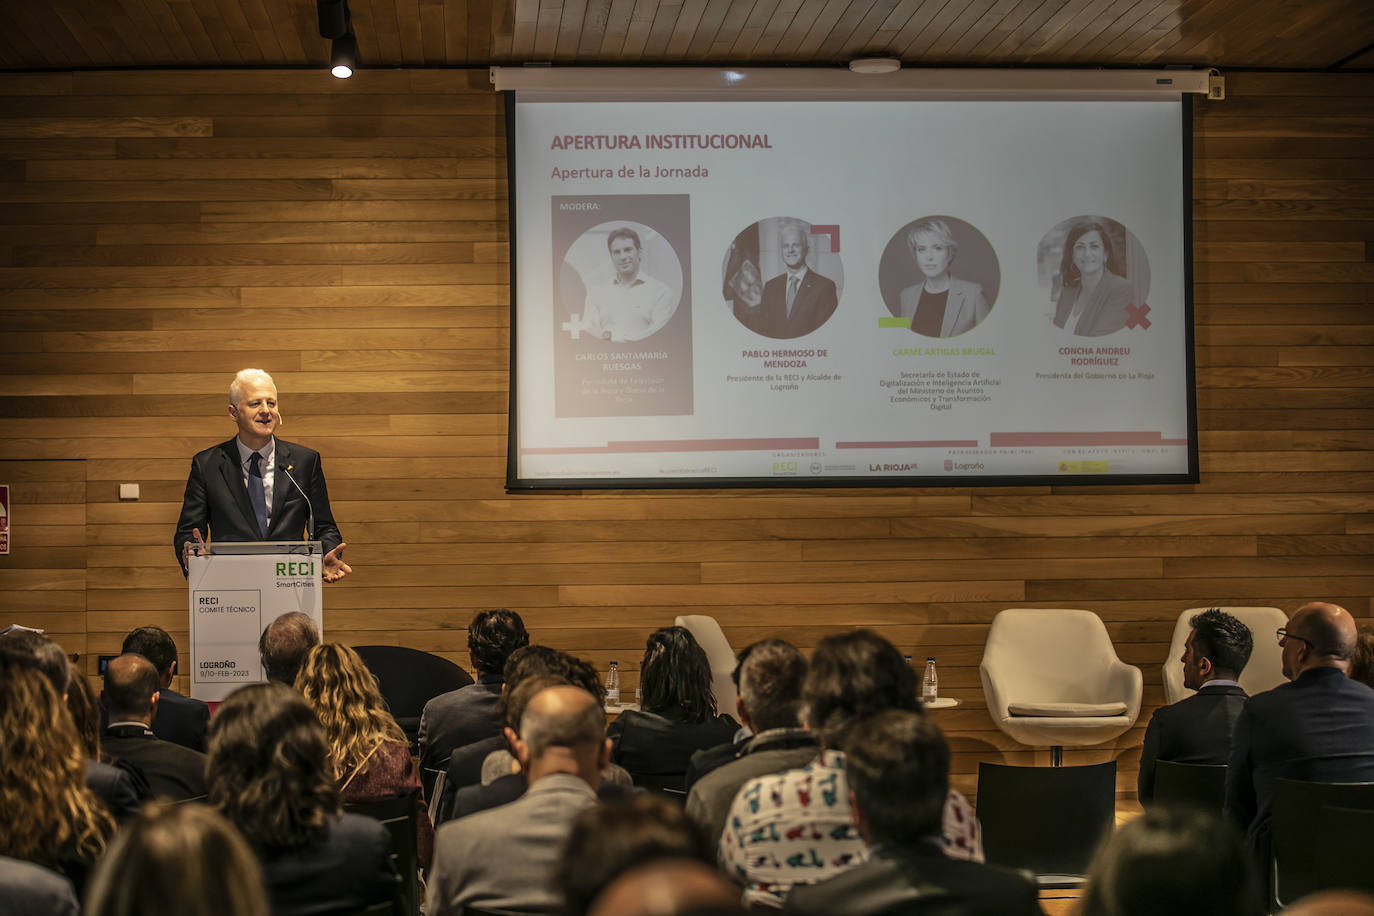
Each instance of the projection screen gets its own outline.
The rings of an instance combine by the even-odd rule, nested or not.
[[[1190,110],[1186,94],[1027,98],[1007,91],[928,97],[865,96],[861,84],[807,98],[806,88],[737,93],[726,73],[720,92],[647,93],[637,72],[626,70],[595,91],[552,88],[506,93],[512,232],[512,364],[508,487],[851,486],[1185,482],[1197,480],[1191,323]]]

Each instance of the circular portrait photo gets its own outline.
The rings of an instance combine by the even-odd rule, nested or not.
[[[930,215],[910,222],[895,233],[886,246],[879,265],[879,285],[885,303],[894,316],[910,320],[910,330],[923,336],[937,338],[955,337],[974,329],[987,317],[1000,291],[1000,266],[995,251],[982,232],[964,220],[944,215]]]
[[[790,339],[807,335],[821,327],[836,310],[843,283],[843,271],[839,253],[838,226],[818,226],[796,218],[774,217],[753,223],[736,236],[724,257],[721,292],[734,317],[749,330],[772,339]]]
[[[1149,327],[1144,316],[1149,288],[1150,272],[1145,250],[1133,234],[1120,223],[1104,216],[1084,215],[1060,222],[1042,237],[1037,250],[1038,276],[1041,287],[1049,290],[1054,324],[1079,336],[1097,337],[1113,333],[1125,327]]]
[[[575,338],[585,336],[615,342],[639,341],[649,337],[668,323],[680,303],[683,280],[681,261],[671,245],[652,227],[633,221],[612,221],[595,226],[581,234],[564,253],[558,284],[560,301],[571,317],[565,328]]]

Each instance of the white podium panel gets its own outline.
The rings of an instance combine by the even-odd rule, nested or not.
[[[220,701],[239,686],[265,681],[257,643],[264,628],[280,615],[295,610],[309,615],[322,630],[322,552],[318,542],[287,542],[283,543],[242,543],[211,545],[206,554],[188,558],[188,584],[191,648],[190,696],[207,701]]]

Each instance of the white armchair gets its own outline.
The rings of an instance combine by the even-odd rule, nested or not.
[[[737,716],[736,707],[737,694],[732,677],[736,662],[736,655],[715,618],[708,615],[685,615],[676,617],[673,625],[686,627],[706,653],[711,667],[713,693],[719,713]]]
[[[1119,661],[1102,620],[1090,611],[1066,609],[1009,609],[998,613],[991,624],[980,669],[988,712],[996,725],[1014,740],[1032,746],[1051,746],[1053,764],[1058,766],[1064,745],[1083,746],[1107,742],[1129,729],[1138,718],[1142,695],[1142,675],[1139,669]]]
[[[1285,682],[1282,670],[1282,649],[1278,646],[1274,631],[1287,625],[1288,617],[1282,610],[1272,607],[1220,607],[1223,611],[1236,617],[1251,630],[1254,641],[1253,654],[1239,678],[1240,686],[1251,696],[1270,689]],[[1168,656],[1163,666],[1163,677],[1166,703],[1172,704],[1194,694],[1194,690],[1184,687],[1181,657],[1191,626],[1190,621],[1193,616],[1208,609],[1200,607],[1184,611],[1177,620]]]

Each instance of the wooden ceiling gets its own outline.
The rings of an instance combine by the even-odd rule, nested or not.
[[[365,67],[478,66],[538,61],[571,64],[827,64],[869,54],[899,56],[908,64],[1161,66],[1204,64],[1228,68],[1366,69],[1374,67],[1374,0],[469,0],[351,0],[352,15]],[[325,66],[329,43],[318,36],[314,0],[3,0],[0,4],[0,70],[25,70],[136,67],[260,67]]]

